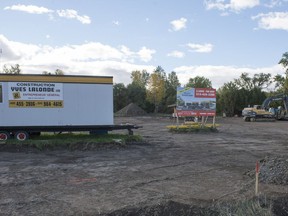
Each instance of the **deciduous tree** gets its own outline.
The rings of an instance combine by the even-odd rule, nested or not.
[[[165,88],[166,74],[162,67],[158,66],[150,76],[147,93],[147,100],[153,104],[154,104],[155,108],[154,109],[154,113],[158,113],[159,109],[159,107],[165,95]]]
[[[196,88],[212,88],[212,83],[209,79],[202,76],[197,76],[193,78],[190,78],[188,82],[185,86],[187,87]]]
[[[10,74],[20,74],[21,72],[20,65],[18,64],[13,65],[15,66],[11,65],[9,69],[7,65],[5,65],[3,67],[3,73]]]
[[[149,80],[149,73],[145,70],[139,71],[135,70],[137,71],[132,71],[131,75],[132,83],[135,84],[136,84],[142,87],[146,87],[147,84]]]
[[[170,111],[171,113],[171,107],[169,111],[168,106],[176,103],[177,89],[178,86],[180,86],[180,83],[176,73],[173,70],[172,72],[168,74],[168,77],[165,83],[165,97],[163,107],[165,112]]]
[[[288,52],[285,52],[282,56],[282,57],[278,63],[279,64],[280,64],[284,67],[285,71],[285,76],[277,75],[274,77],[274,79],[276,82],[277,87],[279,87],[279,90],[286,93],[287,95],[288,91]]]
[[[128,104],[128,93],[127,89],[123,83],[113,84],[113,98],[114,108],[114,112],[116,112],[123,108],[124,107]]]

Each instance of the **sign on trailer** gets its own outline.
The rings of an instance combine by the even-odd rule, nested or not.
[[[16,108],[22,108],[26,107],[35,108],[63,108],[63,83],[55,83],[33,82],[8,82],[8,89],[9,107]]]

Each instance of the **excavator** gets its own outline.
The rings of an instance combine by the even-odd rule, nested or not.
[[[263,101],[262,105],[254,105],[253,107],[249,107],[245,108],[242,110],[242,114],[244,121],[255,121],[258,119],[263,119],[278,120],[285,119],[288,115],[288,96],[285,94],[279,94],[267,98]],[[277,104],[279,106],[277,108],[273,107]],[[271,105],[272,101],[274,103],[274,106],[272,106]]]

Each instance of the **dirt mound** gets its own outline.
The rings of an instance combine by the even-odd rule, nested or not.
[[[135,104],[133,103],[131,103],[125,107],[117,112],[116,115],[119,116],[142,116],[147,114],[144,110]]]
[[[261,161],[260,171],[259,178],[261,182],[279,185],[288,185],[288,171],[287,173],[288,167],[288,157],[283,156],[281,157],[267,157]]]

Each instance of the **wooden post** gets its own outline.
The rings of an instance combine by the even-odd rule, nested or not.
[[[217,127],[215,125],[216,120],[216,116],[213,116],[213,128]]]
[[[204,116],[202,116],[201,127],[202,129],[204,126],[204,119],[205,121]]]
[[[259,163],[260,162],[256,161],[256,170],[254,171],[256,171],[255,186],[255,195],[258,196],[259,188]]]
[[[174,108],[174,116],[176,116],[176,120],[177,128],[178,130],[179,124],[179,119],[178,114],[176,108]]]

